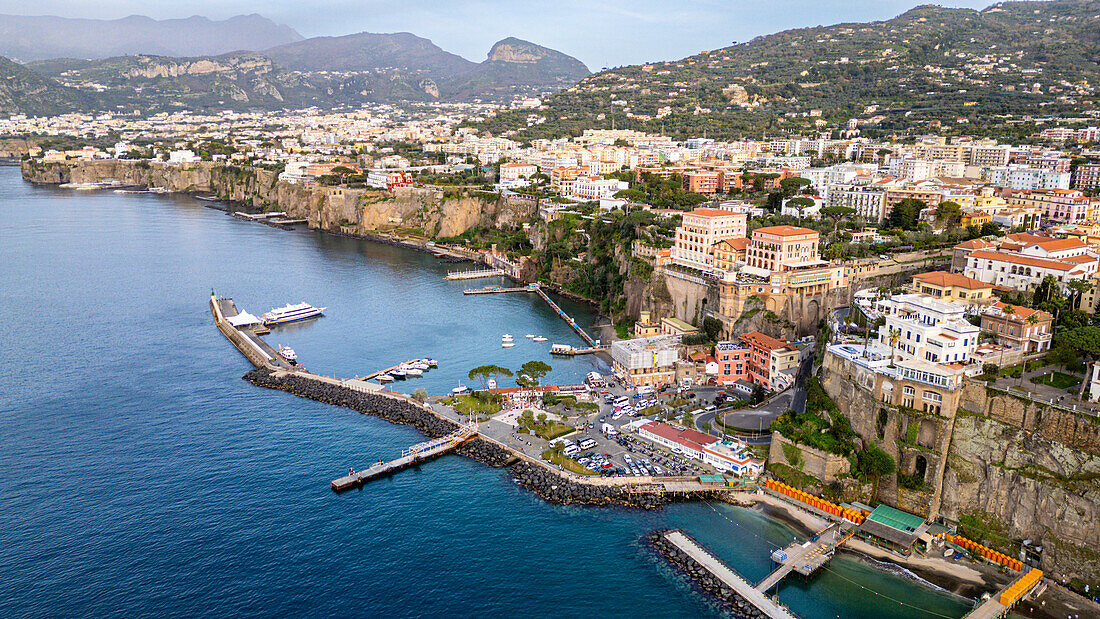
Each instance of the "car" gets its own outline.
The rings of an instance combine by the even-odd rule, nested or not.
[[[664,470],[661,466],[657,465],[656,464],[653,468],[655,474],[659,475],[663,475],[665,471]]]
[[[612,415],[612,420],[616,420],[622,417],[623,413],[621,412],[617,412]]]
[[[687,399],[692,399],[696,398],[696,394],[693,392],[689,392],[686,396]]]
[[[632,457],[628,454],[624,454],[623,457],[624,461],[628,464],[632,462]]]
[[[715,411],[717,407],[713,404],[707,406],[703,409],[704,411],[705,412],[710,412]]]

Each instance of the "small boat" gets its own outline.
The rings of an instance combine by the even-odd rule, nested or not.
[[[296,305],[287,305],[279,308],[275,308],[266,313],[261,315],[264,321],[264,326],[270,326],[298,321],[323,315],[324,307],[314,307],[304,302]]]
[[[430,370],[430,366],[426,363],[422,362],[416,362],[411,364],[409,367],[419,370],[424,371]]]
[[[377,380],[381,383],[388,383],[394,381],[394,377],[387,374],[382,374],[377,377]]]
[[[452,389],[451,392],[456,395],[465,393],[469,391],[468,387],[460,384],[458,387]]]
[[[542,336],[538,336],[533,338],[534,343],[535,342],[544,342],[548,341],[548,338]]]
[[[525,337],[529,339],[534,339],[536,336],[533,334],[526,334],[526,336]]]
[[[423,370],[416,368],[411,367],[405,370],[406,376],[413,376],[417,377],[422,376]]]
[[[506,341],[502,342],[502,347],[505,348],[513,347],[515,346],[514,342],[509,341]]]
[[[405,369],[398,368],[391,371],[387,373],[394,378],[401,379],[406,378],[407,373]]]
[[[438,362],[434,359],[430,358],[423,360],[431,367],[436,367],[438,366]]]
[[[946,558],[951,556],[955,552],[953,549],[949,548],[949,549],[945,551],[943,556]]]
[[[509,334],[505,334],[503,335],[502,336],[502,340],[505,341],[512,341],[513,337]]]
[[[295,365],[297,361],[297,356],[294,350],[287,346],[280,346],[278,349],[278,353],[285,359],[293,365]]]

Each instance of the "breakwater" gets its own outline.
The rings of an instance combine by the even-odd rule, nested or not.
[[[675,568],[688,578],[697,589],[711,597],[721,608],[737,617],[752,619],[766,619],[767,615],[752,604],[739,594],[716,577],[693,558],[670,542],[665,536],[674,529],[659,529],[645,535],[645,542],[664,558]]]

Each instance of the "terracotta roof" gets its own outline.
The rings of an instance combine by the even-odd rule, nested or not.
[[[959,274],[950,273],[945,271],[934,271],[931,272],[913,275],[913,279],[932,285],[965,288],[969,290],[991,288],[991,284]]]
[[[754,331],[740,336],[740,340],[749,344],[759,344],[763,347],[767,348],[771,350],[783,348],[787,346],[788,342],[784,340],[777,339],[757,331]]]
[[[816,231],[807,228],[792,226],[771,226],[757,229],[754,233],[758,232],[773,235],[780,236],[819,235]]]
[[[1090,263],[1098,260],[1092,256],[1088,255],[1078,255],[1076,256],[1061,258],[1059,260],[1081,264]]]
[[[1036,314],[1040,322],[1052,319],[1052,315],[1044,311],[1020,306],[1013,306],[1013,313],[1007,316],[1014,321],[1024,321],[1033,314]],[[1003,312],[1006,306],[1003,302],[997,302],[990,307],[998,309]]]
[[[1048,251],[1056,251],[1086,247],[1087,245],[1078,239],[1074,238],[1068,238],[1066,239],[1051,239],[1033,243],[1032,246],[1036,245]]]
[[[1008,235],[1004,238],[1024,244],[1041,242],[1053,240],[1051,237],[1043,235],[1037,235],[1026,232],[1021,232]]]
[[[641,428],[663,438],[674,441],[681,444],[688,443],[690,447],[697,449],[701,446],[709,445],[718,441],[718,438],[694,430],[677,428],[670,425],[658,422],[652,422],[642,425]]]
[[[975,250],[989,248],[995,245],[982,239],[973,239],[957,244],[955,248],[967,250]]]
[[[1036,258],[1011,253],[983,250],[979,250],[970,254],[971,257],[987,259],[1006,262],[1028,266],[1038,267],[1062,271],[1070,271],[1080,265],[1068,260],[1056,260]]]
[[[732,237],[730,238],[722,239],[716,242],[715,245],[722,243],[730,245],[732,249],[739,251],[745,251],[749,243],[749,239],[744,237]]]
[[[740,212],[720,209],[706,208],[697,208],[686,214],[704,217],[723,217],[739,215],[745,216],[745,214]]]

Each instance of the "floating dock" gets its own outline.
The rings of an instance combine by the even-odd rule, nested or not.
[[[535,291],[566,323],[591,347],[596,348],[594,339],[585,332],[576,322],[576,321],[567,314],[554,302],[549,297],[540,287],[536,287]]]
[[[608,348],[603,346],[598,347],[594,346],[593,347],[583,348],[572,348],[568,350],[558,350],[556,351],[552,350],[551,353],[556,355],[571,356],[594,354],[599,352],[608,350]]]
[[[415,445],[405,450],[400,458],[387,462],[382,462],[360,472],[352,472],[345,476],[332,481],[331,486],[334,491],[339,492],[358,486],[373,479],[390,474],[412,465],[441,455],[448,452],[477,435],[476,427],[470,426],[464,426],[456,431],[443,437]]]
[[[417,362],[427,363],[427,360],[423,359],[413,359],[397,365],[371,373],[358,379],[361,381],[367,381],[379,377],[380,375],[387,374],[391,371],[403,366],[406,366]]]
[[[478,289],[468,289],[463,291],[464,295],[496,294],[507,293],[532,292],[536,290],[537,285],[533,284],[527,286],[506,288],[498,286],[489,286]]]
[[[815,540],[801,544],[795,543],[782,550],[777,550],[772,553],[772,560],[781,565],[755,587],[758,591],[765,592],[778,584],[785,576],[794,571],[804,576],[810,576],[833,556],[837,547],[854,535],[854,529],[843,531],[836,523],[832,523],[816,535]]]

